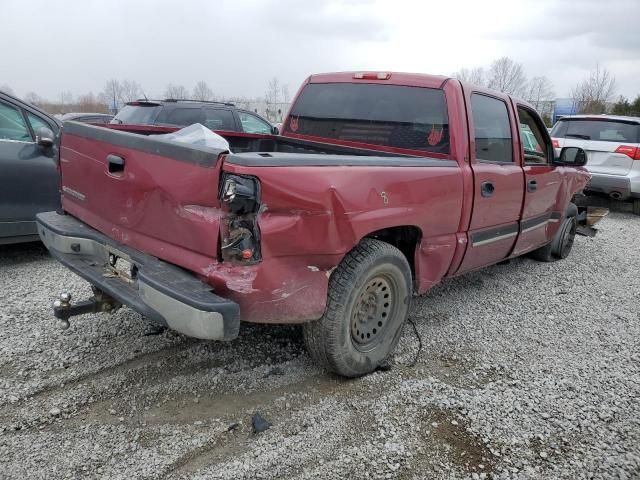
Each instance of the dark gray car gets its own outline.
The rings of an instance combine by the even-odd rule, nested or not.
[[[56,162],[57,151],[56,140],[61,124],[51,116],[39,109],[5,93],[0,92],[0,244],[15,243],[38,240],[35,221],[35,213],[58,209],[60,200]]]

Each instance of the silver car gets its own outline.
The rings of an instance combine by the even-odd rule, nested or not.
[[[564,147],[582,147],[587,153],[587,168],[593,176],[586,190],[605,194],[616,200],[629,200],[633,202],[633,212],[640,216],[640,118],[608,115],[576,115],[559,119],[551,131],[554,148],[558,150]]]

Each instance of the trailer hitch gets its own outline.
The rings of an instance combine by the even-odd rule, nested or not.
[[[71,304],[71,293],[65,293],[61,294],[59,299],[55,301],[53,305],[54,315],[58,320],[57,325],[60,329],[65,330],[70,327],[69,318],[78,315],[90,313],[113,312],[120,308],[122,304],[118,302],[107,294],[92,286],[94,296],[87,300],[81,301],[75,304]]]

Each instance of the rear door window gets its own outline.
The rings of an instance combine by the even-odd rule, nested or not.
[[[158,119],[158,123],[180,126],[188,126],[197,123],[203,122],[202,115],[202,108],[176,108],[169,111],[165,119]]]
[[[155,119],[162,107],[158,105],[125,105],[110,123],[123,124],[142,125],[153,124]]]
[[[573,138],[621,143],[640,143],[640,125],[630,122],[593,119],[580,119],[576,118],[571,120],[561,120],[553,129],[552,135],[556,137]],[[559,124],[566,124],[566,128],[562,128]]]
[[[471,106],[474,125],[474,131],[476,159],[485,161],[506,163],[513,161],[512,138],[508,112],[506,103],[499,99],[479,94],[471,94]]]
[[[233,114],[230,110],[209,108],[204,108],[204,125],[208,128],[214,130],[220,130],[235,131],[236,129]]]
[[[390,85],[368,84],[328,83],[306,85],[294,105],[285,128],[285,132],[339,140],[430,152],[449,153],[449,126],[444,92],[439,89]]]

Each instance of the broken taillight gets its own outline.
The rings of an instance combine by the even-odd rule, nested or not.
[[[260,234],[258,224],[258,214],[260,206],[259,200],[260,196],[260,184],[257,177],[223,173],[220,184],[219,198],[223,206],[229,213],[224,219],[221,225],[223,241],[221,246],[222,260],[246,263],[253,263],[260,260]]]
[[[640,160],[640,148],[632,146],[621,145],[616,149],[614,153],[617,153],[626,155],[632,159],[635,160]]]

